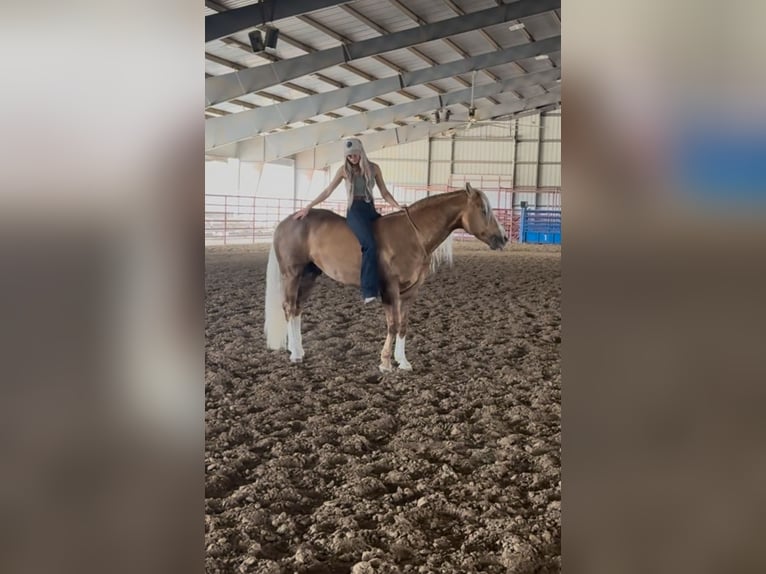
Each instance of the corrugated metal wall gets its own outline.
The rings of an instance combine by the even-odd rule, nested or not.
[[[369,157],[380,165],[389,188],[396,186],[443,186],[449,184],[452,175],[508,176],[507,182],[517,188],[561,187],[561,111],[557,110],[540,115],[531,115],[497,125],[488,125],[426,140],[422,140],[372,152]],[[294,193],[297,199],[310,199],[319,194],[341,164],[341,157],[338,162],[325,171],[297,169],[292,181],[281,184],[270,178],[268,170],[262,170],[261,165],[243,161],[238,167],[233,164],[210,166],[208,184],[217,179],[218,186],[208,185],[208,193],[248,193],[256,187],[259,196],[280,196]],[[540,205],[549,205],[547,193],[527,194],[523,197],[517,192],[517,200]],[[343,200],[344,192],[341,185],[331,198]],[[215,192],[212,187],[226,188]],[[234,173],[237,167],[240,182]]]
[[[540,157],[539,186],[544,187],[554,186],[561,187],[561,116],[559,111],[555,113],[547,114],[543,114],[541,118],[542,124],[540,131]]]
[[[429,155],[429,143],[426,139],[376,151],[369,154],[370,159],[379,164],[383,173],[386,182],[402,184],[425,184],[428,177]]]
[[[561,117],[560,110],[529,116],[497,125],[488,125],[465,131],[460,131],[451,136],[436,137],[429,142],[425,140],[373,152],[369,157],[381,165],[386,181],[401,185],[448,185],[451,175],[512,175],[514,187],[561,187]]]
[[[431,151],[430,175],[428,182],[434,184],[438,182],[445,182],[449,180],[452,169],[453,146],[451,140],[439,139],[433,139],[430,144]]]

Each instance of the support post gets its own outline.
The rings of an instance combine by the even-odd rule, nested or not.
[[[224,245],[227,245],[228,227],[227,223],[228,219],[228,194],[224,198]]]
[[[521,243],[526,243],[526,239],[527,213],[527,202],[522,200],[521,205],[521,216],[520,220],[519,241]]]

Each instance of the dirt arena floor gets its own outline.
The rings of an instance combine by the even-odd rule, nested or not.
[[[450,573],[552,573],[561,571],[560,544],[560,247],[511,245],[503,252],[491,252],[484,244],[455,242],[455,266],[428,277],[412,310],[406,351],[415,371],[381,375],[376,368],[385,335],[385,319],[379,304],[362,306],[357,290],[321,277],[303,316],[305,359],[301,365],[290,365],[287,353],[266,350],[263,334],[263,308],[267,245],[208,249],[206,265],[206,569],[207,573],[384,573],[407,572]]]

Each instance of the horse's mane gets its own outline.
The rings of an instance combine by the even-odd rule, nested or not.
[[[431,255],[430,266],[430,272],[432,273],[444,266],[452,267],[453,263],[453,238],[451,232],[447,237],[434,251]],[[461,194],[462,189],[440,193],[420,199],[412,204],[410,208],[416,211],[428,204],[429,205],[434,203],[439,204],[451,200]]]
[[[435,203],[450,200],[459,195],[461,191],[465,194],[465,190],[461,189],[451,191],[438,193],[421,199],[411,204],[411,208],[423,207],[424,204],[429,203]]]
[[[447,237],[436,249],[431,255],[430,266],[430,271],[433,273],[441,267],[445,265],[452,268],[453,262],[453,240],[451,232]]]
[[[453,263],[453,245],[452,234],[449,234],[445,240],[437,247],[431,255],[430,264],[430,271],[433,272],[445,265],[451,267]],[[439,204],[452,199],[458,195],[461,190],[440,193],[423,198],[409,205],[407,209],[417,211],[426,205]],[[382,218],[408,217],[405,212],[402,210],[389,213]]]
[[[414,209],[416,210],[433,203],[440,203],[448,198],[452,199],[457,195],[459,191],[465,191],[463,190],[455,190],[457,191],[442,192],[422,198],[408,205],[408,209]],[[387,218],[397,216],[405,216],[404,210],[395,211],[384,214],[382,217]]]

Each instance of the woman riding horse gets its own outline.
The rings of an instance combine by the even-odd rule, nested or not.
[[[508,243],[508,235],[497,219],[486,194],[467,183],[464,189],[431,195],[400,211],[378,218],[373,225],[378,251],[382,306],[386,316],[387,334],[381,354],[380,371],[392,371],[392,359],[404,370],[412,369],[405,352],[409,311],[432,265],[451,260],[450,233],[461,228],[493,249],[501,249]],[[302,362],[304,354],[301,330],[301,314],[318,277],[322,274],[345,285],[359,285],[362,256],[352,231],[346,220],[334,212],[322,209],[315,209],[299,220],[289,217],[277,225],[268,260],[266,278],[264,331],[269,349],[289,349],[291,362]]]
[[[372,189],[376,183],[383,198],[394,207],[400,209],[402,208],[387,189],[379,166],[368,160],[361,141],[356,138],[348,138],[343,141],[345,160],[326,189],[305,207],[298,211],[293,217],[298,220],[304,218],[311,208],[328,198],[341,181],[345,180],[348,199],[347,222],[361,245],[362,256],[361,275],[361,289],[364,303],[372,302],[378,297],[380,289],[377,248],[373,231],[373,222],[381,215],[375,210]]]

